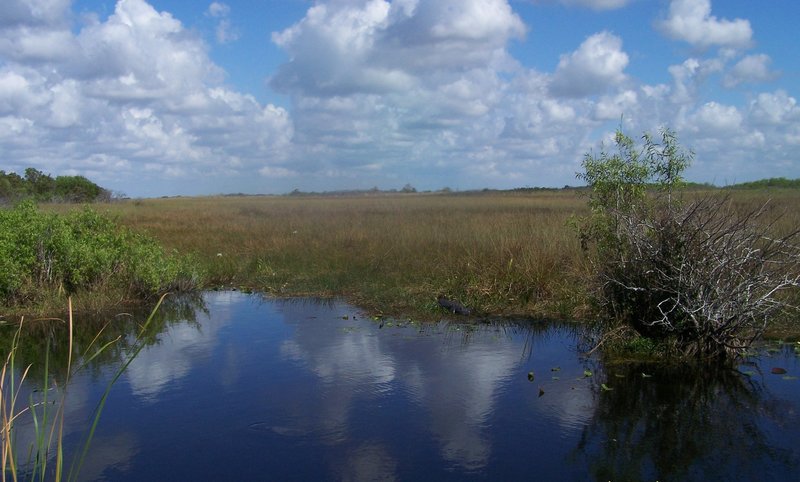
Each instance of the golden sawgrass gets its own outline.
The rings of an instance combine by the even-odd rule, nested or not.
[[[464,194],[410,194],[331,197],[327,196],[209,197],[130,200],[103,206],[124,225],[147,232],[167,247],[196,254],[208,273],[208,286],[234,286],[281,295],[340,295],[376,312],[421,316],[434,313],[437,294],[452,296],[482,313],[574,317],[585,313],[586,299],[583,288],[591,270],[569,219],[586,214],[586,201],[577,190],[557,191],[495,192]],[[743,209],[771,200],[770,207],[775,213],[786,212],[777,227],[784,230],[800,224],[796,208],[800,195],[796,190],[732,192],[732,201]],[[705,194],[698,190],[689,196]]]

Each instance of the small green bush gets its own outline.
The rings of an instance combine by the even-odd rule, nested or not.
[[[71,294],[81,291],[93,291],[105,289],[116,289],[137,297],[151,297],[170,290],[195,288],[201,280],[198,271],[191,259],[167,253],[152,239],[119,226],[112,220],[88,208],[64,216],[40,211],[32,202],[24,202],[13,208],[0,210],[0,298],[3,304],[22,304],[35,301],[43,293],[58,290]]]

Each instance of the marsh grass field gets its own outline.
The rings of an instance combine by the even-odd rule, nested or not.
[[[376,314],[422,318],[442,316],[435,302],[438,294],[459,300],[479,315],[515,315],[582,319],[588,312],[587,280],[592,270],[571,220],[588,213],[586,198],[579,190],[546,190],[433,194],[389,194],[354,196],[234,196],[125,200],[97,207],[125,225],[153,236],[167,248],[194,255],[207,274],[207,288],[222,287],[261,291],[280,296],[340,296]],[[731,191],[732,209],[741,212],[766,204],[767,218],[778,220],[773,228],[783,233],[800,227],[800,191],[785,189]],[[686,192],[688,196],[721,195],[718,190]],[[74,209],[60,204],[51,209]]]
[[[572,215],[581,213],[586,203],[573,192],[537,194],[515,194],[435,195],[415,194],[350,197],[230,197],[182,198],[131,201],[109,205],[109,212],[123,224],[148,233],[170,248],[196,255],[208,274],[210,286],[252,289],[283,296],[307,295],[342,296],[373,312],[396,316],[435,316],[437,295],[442,294],[459,300],[480,313],[505,314],[572,314],[582,298],[576,288],[585,268],[576,235],[566,222]]]

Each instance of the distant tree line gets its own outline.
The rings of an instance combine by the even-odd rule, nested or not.
[[[71,203],[102,202],[111,200],[111,192],[99,186],[85,177],[81,176],[58,176],[54,178],[34,168],[28,167],[22,176],[14,172],[6,172],[0,169],[0,203],[14,202],[25,199],[32,199],[39,202],[67,202]]]
[[[392,194],[400,193],[407,194],[418,193],[417,189],[410,184],[406,183],[400,190],[396,189],[381,190],[376,186],[370,189],[337,190],[331,191],[324,191],[320,192],[314,191],[302,191],[299,189],[295,189],[286,195],[291,196],[342,196],[365,195]],[[450,188],[445,188],[437,192],[451,192]],[[425,193],[429,193],[432,191],[422,191]]]
[[[459,190],[455,190],[449,187],[444,187],[435,191],[418,191],[412,184],[407,184],[400,189],[380,189],[376,186],[370,189],[337,190],[329,191],[303,191],[296,189],[284,195],[291,196],[348,196],[394,194],[430,193],[468,195],[477,195],[491,193],[501,193],[505,192],[524,193],[552,192],[563,191],[590,192],[592,188],[586,185],[565,185],[561,187],[547,187],[529,186],[506,189],[496,189],[490,188]],[[692,191],[731,190],[752,190],[776,188],[791,189],[800,189],[800,179],[790,179],[779,177],[729,185],[721,187],[707,182],[698,182],[682,181],[679,186],[675,186],[676,190]],[[663,189],[663,185],[653,182],[642,182],[641,187],[649,192],[656,192]],[[226,194],[226,196],[247,196],[247,194],[240,193]]]
[[[795,189],[800,188],[800,179],[789,179],[782,177],[771,178],[737,184],[727,187],[729,189],[752,189],[775,188],[784,188]]]

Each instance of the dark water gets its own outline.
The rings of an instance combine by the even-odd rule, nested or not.
[[[348,304],[265,300],[257,296],[228,292],[205,295],[206,310],[195,313],[193,321],[167,321],[113,388],[80,476],[87,480],[796,480],[800,480],[800,380],[800,360],[791,344],[775,344],[739,371],[706,371],[626,365],[605,367],[596,359],[582,357],[575,327],[540,323],[470,327],[451,324],[422,325],[365,319]],[[79,373],[68,389],[66,439],[68,452],[80,441],[89,417],[119,361],[111,356]],[[774,366],[788,370],[784,375],[770,374]]]

